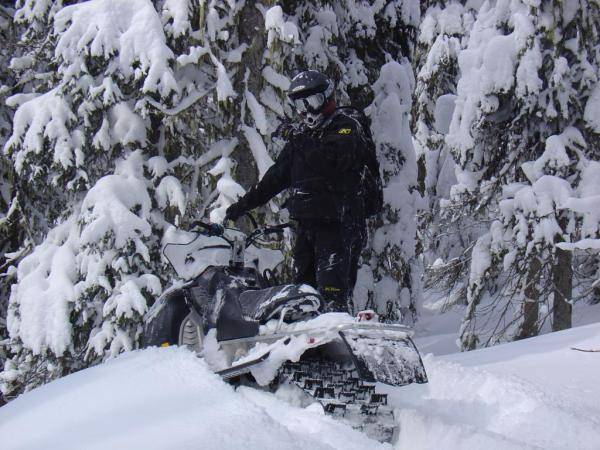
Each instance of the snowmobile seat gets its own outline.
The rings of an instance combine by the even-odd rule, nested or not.
[[[308,285],[304,284],[288,284],[257,290],[248,290],[241,293],[239,298],[239,302],[242,309],[242,314],[247,318],[261,322],[265,322],[273,318],[279,318],[281,312],[284,307],[289,308],[286,312],[284,320],[297,320],[308,315],[315,315],[323,306],[323,300],[320,294],[315,289]]]

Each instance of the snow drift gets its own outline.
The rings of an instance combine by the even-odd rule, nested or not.
[[[235,449],[363,449],[392,448],[387,444],[380,444],[323,414],[314,404],[304,409],[284,402],[275,395],[246,387],[235,390],[209,371],[203,360],[181,348],[155,349],[128,353],[104,364],[60,379],[24,395],[0,409],[0,434],[3,438],[3,449],[184,449],[188,448]],[[565,449],[597,450],[600,439],[600,389],[597,383],[600,360],[598,354],[572,351],[569,347],[598,348],[600,341],[600,323],[474,352],[424,358],[431,383],[400,388],[379,387],[388,391],[400,428],[399,439],[393,447],[400,450],[439,449],[482,450]]]
[[[169,348],[133,352],[104,364],[66,377],[32,391],[0,410],[0,432],[4,449],[144,449],[284,449],[348,449],[377,448],[377,443],[316,411],[292,408],[271,395],[243,387],[237,392],[209,370],[204,362],[185,349]]]

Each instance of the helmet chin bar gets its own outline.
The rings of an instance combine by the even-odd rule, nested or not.
[[[310,128],[315,128],[322,121],[323,115],[321,112],[317,113],[311,113],[307,112],[301,116],[304,123]]]

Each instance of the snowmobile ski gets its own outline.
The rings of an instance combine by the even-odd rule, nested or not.
[[[262,355],[252,360],[243,363],[238,365],[235,365],[226,369],[216,372],[216,374],[222,377],[226,381],[230,380],[238,376],[246,374],[250,372],[250,368],[255,365],[260,363],[268,359],[271,352],[267,351]]]

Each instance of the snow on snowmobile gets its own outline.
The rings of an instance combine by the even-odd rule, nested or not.
[[[361,311],[355,319],[346,313],[322,312],[325,304],[319,292],[309,285],[295,284],[277,284],[268,269],[261,273],[258,268],[246,263],[245,249],[266,244],[264,239],[270,235],[284,233],[289,224],[257,228],[247,235],[239,230],[196,221],[193,230],[197,237],[192,242],[166,245],[163,254],[179,274],[203,258],[202,252],[229,251],[229,264],[210,264],[187,282],[164,293],[146,313],[141,346],[187,346],[205,359],[208,365],[225,380],[234,383],[255,383],[273,390],[292,390],[305,401],[321,403],[324,410],[381,441],[391,441],[395,428],[392,410],[387,404],[387,395],[376,392],[376,382],[397,386],[427,382],[427,376],[419,353],[411,338],[411,329],[403,325],[379,323],[374,311]],[[205,239],[201,245],[179,256],[185,269],[178,270],[166,253],[170,246],[189,247],[199,238]]]

